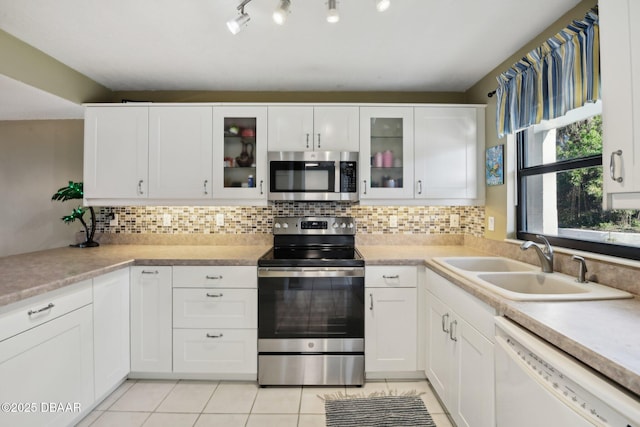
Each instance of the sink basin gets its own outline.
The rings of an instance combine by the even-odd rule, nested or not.
[[[533,265],[502,257],[472,257],[436,257],[433,261],[482,287],[510,300],[523,301],[561,301],[615,299],[632,298],[631,294],[617,289],[593,283],[583,284],[576,282],[575,278],[561,273],[542,273],[539,266]]]
[[[483,273],[477,274],[478,283],[509,299],[516,300],[542,300],[546,301],[559,300],[589,300],[608,299],[631,298],[631,294],[617,289],[593,283],[577,283],[573,277],[558,273],[517,272],[509,273]]]
[[[434,258],[434,261],[460,270],[478,272],[509,272],[530,271],[539,270],[539,267],[507,258],[497,257],[444,257],[442,258]]]

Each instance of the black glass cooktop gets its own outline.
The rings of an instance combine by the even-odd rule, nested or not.
[[[364,260],[359,252],[352,247],[274,247],[259,259],[258,266],[279,266],[283,267],[314,266],[364,266]]]

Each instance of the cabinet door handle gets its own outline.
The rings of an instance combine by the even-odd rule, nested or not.
[[[260,180],[260,195],[261,195],[265,194],[263,192],[263,184],[264,180]]]
[[[215,294],[206,293],[206,296],[209,297],[215,298],[219,298],[223,297],[223,293]]]
[[[139,195],[143,195],[144,193],[142,187],[143,182],[144,182],[143,180],[139,180],[138,185],[138,193]]]
[[[317,134],[318,140],[318,148],[321,148],[321,134],[319,133]]]
[[[441,323],[442,331],[445,333],[449,333],[449,331],[450,330],[446,329],[446,323],[448,323],[449,314],[447,313],[441,316]]]
[[[208,181],[209,180],[204,180],[204,185],[203,183],[204,189],[204,194],[207,195],[208,193],[207,187]]]
[[[621,159],[623,154],[622,150],[618,150],[613,152],[612,151],[610,158],[610,175],[611,179],[619,183],[623,182],[623,178],[622,176],[616,177],[615,174],[615,163],[614,158],[617,154]]]
[[[222,275],[216,276],[211,276],[207,275],[206,278],[206,279],[211,280],[219,280],[223,278],[223,276]]]
[[[363,186],[364,191],[363,194],[366,195],[367,193],[367,180],[363,180],[364,185]]]
[[[451,322],[450,327],[449,336],[452,341],[457,342],[457,340],[458,340],[456,336],[454,336],[456,327],[457,325],[457,320],[453,320],[455,321]]]
[[[399,275],[397,274],[395,275],[383,275],[383,278],[386,279],[399,279]]]
[[[422,185],[422,181],[420,180],[418,180],[418,194],[421,195],[423,190]]]
[[[308,132],[306,135],[306,147],[308,150],[309,146],[309,138],[310,134]]]
[[[159,271],[157,270],[152,271],[144,270],[143,269],[142,274],[150,275],[151,274],[155,275],[159,274]]]
[[[206,336],[208,338],[222,338],[223,336],[223,334],[221,333],[217,335],[207,333]]]
[[[370,294],[370,305],[369,309],[372,310],[373,310],[373,296],[374,295]]]
[[[48,305],[37,310],[29,310],[27,314],[30,316],[52,309],[54,306],[54,304],[53,303],[49,303]]]

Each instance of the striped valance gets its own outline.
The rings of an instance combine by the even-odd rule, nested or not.
[[[589,12],[582,21],[576,21],[532,51],[497,78],[498,86],[496,90],[497,104],[496,126],[499,137],[538,123],[564,115],[568,111],[582,106],[600,98],[599,29],[597,8]]]

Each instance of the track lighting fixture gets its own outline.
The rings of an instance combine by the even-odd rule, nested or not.
[[[389,7],[390,5],[390,0],[376,0],[376,9],[380,12],[386,11]]]
[[[280,0],[279,7],[273,12],[273,18],[274,22],[280,25],[284,24],[289,13],[290,4],[291,4],[290,0]]]
[[[230,32],[234,35],[241,31],[244,27],[250,20],[250,16],[244,11],[244,7],[252,0],[243,0],[237,8],[240,13],[239,15],[227,21],[227,26]]]
[[[245,12],[244,7],[253,0],[242,0],[240,4],[237,7],[239,14],[228,21],[227,22],[227,27],[232,34],[236,34],[242,30],[250,20],[249,14]],[[275,23],[282,25],[285,23],[290,12],[291,0],[279,0],[279,3],[272,16]],[[337,0],[327,0],[328,9],[326,18],[329,23],[335,23],[339,22],[340,18],[337,6]],[[375,0],[376,9],[381,12],[387,10],[390,6],[391,0]]]
[[[335,23],[339,22],[340,17],[336,6],[336,0],[328,0],[328,5],[327,22],[331,23]]]

